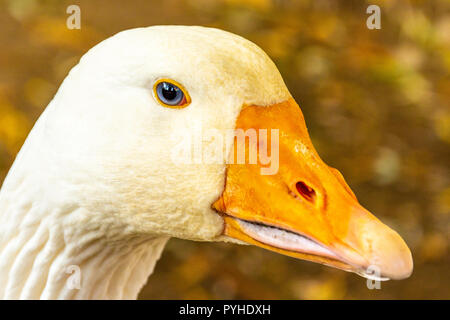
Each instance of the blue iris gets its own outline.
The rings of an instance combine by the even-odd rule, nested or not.
[[[156,92],[158,96],[158,97],[163,103],[171,106],[175,106],[180,104],[184,99],[184,94],[182,90],[180,88],[173,84],[168,82],[162,82],[157,85]]]

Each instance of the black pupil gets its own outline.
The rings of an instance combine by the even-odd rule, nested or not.
[[[164,98],[168,101],[172,101],[176,99],[180,90],[180,89],[169,83],[165,82],[161,85],[163,85],[162,90],[162,94]]]

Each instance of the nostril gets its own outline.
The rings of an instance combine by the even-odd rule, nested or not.
[[[301,181],[300,181],[296,183],[296,188],[298,192],[302,197],[311,202],[314,202],[316,198],[316,193],[314,189],[310,187],[305,183]]]

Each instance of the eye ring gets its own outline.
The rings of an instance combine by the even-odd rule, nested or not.
[[[161,105],[165,107],[178,109],[187,107],[190,103],[191,99],[187,91],[182,85],[175,81],[171,79],[160,79],[155,82],[153,89],[154,96]]]

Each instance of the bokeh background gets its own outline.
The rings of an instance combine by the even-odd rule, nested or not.
[[[412,249],[415,265],[414,274],[408,280],[384,282],[381,290],[369,290],[364,279],[352,274],[275,254],[255,247],[216,243],[198,243],[171,239],[153,275],[140,295],[141,299],[159,298],[218,299],[364,299],[399,298],[450,299],[449,219],[450,205],[450,1],[362,1],[224,0],[106,1],[2,0],[0,6],[0,177],[1,183],[34,122],[49,102],[69,70],[90,47],[121,30],[136,27],[160,24],[191,24],[217,27],[242,35],[262,47],[274,60],[293,95],[302,107],[314,143],[325,162],[341,170],[363,205],[400,233]],[[81,6],[81,30],[67,30],[66,25],[66,7],[72,4]],[[366,26],[368,4],[378,4],[381,9],[381,30],[369,30]]]

